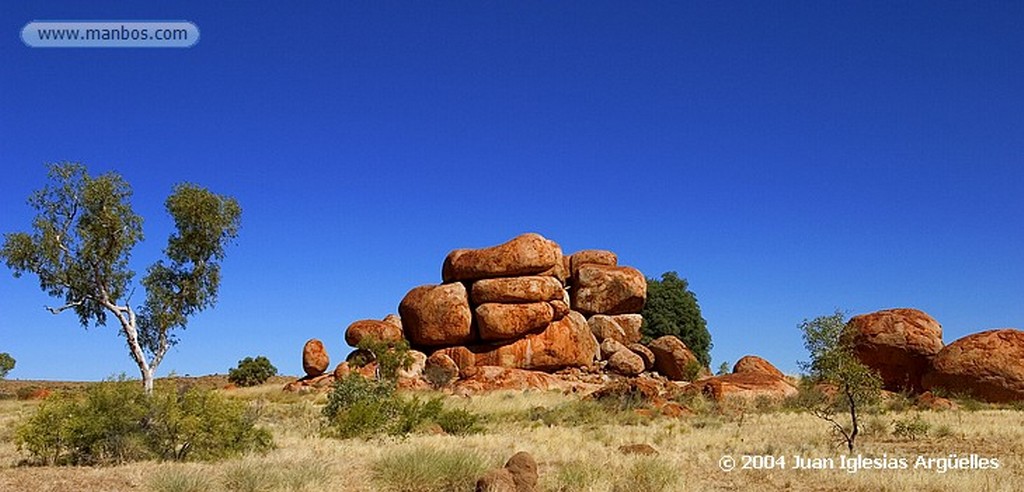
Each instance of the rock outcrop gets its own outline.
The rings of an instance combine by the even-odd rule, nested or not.
[[[784,378],[784,374],[768,361],[760,357],[752,355],[747,355],[738,360],[734,365],[732,373],[744,373],[761,374],[778,378]]]
[[[861,362],[878,372],[882,380],[884,390],[922,392],[921,378],[928,369],[932,358],[936,356],[943,347],[941,326],[934,318],[917,309],[890,309],[853,317],[846,327],[852,331],[854,353]]]
[[[944,347],[931,361],[931,369],[922,377],[922,387],[927,390],[943,389],[950,393],[969,395],[985,401],[1001,403],[1024,400],[1024,331],[1013,329],[995,329],[968,335]]]

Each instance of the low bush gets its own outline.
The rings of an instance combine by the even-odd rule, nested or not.
[[[466,434],[480,431],[478,416],[462,409],[446,409],[440,397],[427,400],[416,398],[405,399],[398,395],[392,381],[367,380],[356,373],[336,382],[322,413],[328,435],[341,438],[370,437],[377,435],[406,435],[435,424],[449,434]]]
[[[410,450],[399,450],[388,453],[372,465],[373,479],[379,490],[418,492],[462,490],[472,490],[476,481],[488,468],[484,460],[478,454],[464,450],[443,450],[427,448],[418,448]]]
[[[278,371],[265,356],[257,356],[254,360],[251,356],[239,361],[237,368],[229,369],[228,380],[232,383],[240,387],[256,386],[264,383],[271,377],[276,375]]]
[[[48,464],[75,465],[117,464],[154,458],[179,461],[220,459],[255,450],[264,450],[272,446],[271,436],[267,431],[255,427],[253,418],[241,403],[229,401],[208,390],[193,388],[179,390],[162,386],[148,397],[137,382],[122,379],[97,384],[88,388],[83,395],[56,393],[39,405],[35,413],[22,423],[15,432],[15,443],[36,461]]]
[[[926,436],[931,426],[931,424],[926,421],[919,415],[915,415],[912,419],[908,417],[903,419],[897,419],[893,421],[893,435],[898,438],[913,440]]]

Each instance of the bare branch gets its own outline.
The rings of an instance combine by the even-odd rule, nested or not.
[[[66,310],[74,308],[80,306],[84,303],[84,299],[78,301],[72,302],[60,307],[54,307],[44,306],[48,311],[55,315],[59,314]]]

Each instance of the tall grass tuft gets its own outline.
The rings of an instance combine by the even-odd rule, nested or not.
[[[395,450],[385,455],[372,465],[373,480],[380,490],[399,492],[426,492],[460,490],[472,490],[476,481],[488,468],[482,457],[471,451],[452,449],[445,450],[425,448]]]

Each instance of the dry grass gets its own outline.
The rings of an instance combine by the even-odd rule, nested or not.
[[[1024,481],[1024,412],[1008,409],[938,412],[908,410],[871,417],[870,429],[858,443],[862,455],[915,458],[919,455],[936,458],[953,453],[998,458],[1002,466],[996,470],[867,470],[855,473],[838,470],[739,470],[726,474],[717,465],[721,456],[764,455],[787,456],[790,466],[794,455],[810,458],[837,457],[844,452],[829,441],[825,424],[806,413],[784,412],[757,413],[740,405],[680,419],[654,418],[637,425],[610,423],[549,426],[528,417],[535,408],[554,408],[578,398],[549,392],[501,392],[469,398],[450,397],[448,404],[482,414],[487,422],[484,433],[469,436],[415,435],[403,439],[337,440],[318,437],[321,396],[284,394],[278,383],[226,391],[229,396],[246,400],[260,409],[261,423],[273,431],[278,447],[267,454],[217,463],[139,463],[114,467],[27,467],[17,465],[23,457],[11,440],[16,422],[31,412],[38,403],[0,400],[0,490],[91,490],[214,491],[255,490],[279,491],[298,490],[446,490],[446,486],[408,485],[408,474],[393,473],[395,463],[423,463],[422,474],[451,469],[446,474],[475,473],[479,466],[498,467],[515,451],[529,451],[538,459],[542,491],[734,490],[738,489],[906,491],[953,490],[1017,490]],[[893,436],[893,420],[917,417],[930,424],[928,434],[915,440]],[[622,455],[617,447],[633,443],[651,443],[660,453],[653,457]]]

